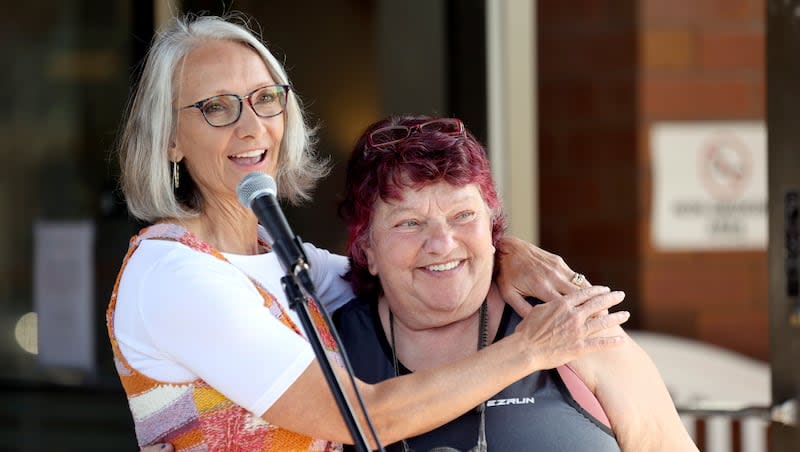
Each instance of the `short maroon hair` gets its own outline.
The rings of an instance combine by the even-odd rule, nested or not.
[[[339,214],[345,221],[349,232],[348,249],[350,269],[344,278],[350,282],[356,296],[369,300],[375,299],[382,294],[379,278],[369,273],[364,247],[369,237],[373,209],[378,197],[385,201],[402,199],[401,191],[408,187],[416,189],[442,181],[458,187],[476,183],[491,212],[492,240],[494,245],[505,232],[505,218],[501,211],[501,201],[497,193],[485,149],[466,128],[463,134],[456,135],[430,131],[415,131],[405,140],[375,149],[369,146],[368,138],[373,131],[390,126],[404,126],[409,127],[436,119],[425,116],[394,116],[379,121],[369,126],[357,141],[347,166],[344,198],[339,207]]]

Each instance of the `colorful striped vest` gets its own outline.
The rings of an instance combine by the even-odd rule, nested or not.
[[[201,379],[182,383],[161,382],[143,375],[130,366],[120,351],[114,332],[114,316],[120,279],[128,261],[143,239],[175,241],[228,262],[221,253],[184,228],[170,224],[158,224],[142,230],[132,238],[114,287],[106,316],[108,332],[112,346],[116,368],[128,399],[135,426],[138,443],[142,446],[162,442],[171,443],[176,451],[293,451],[298,450],[327,451],[342,450],[341,444],[312,438],[269,424],[259,417],[232,402]],[[264,304],[275,317],[298,334],[302,334],[275,298],[255,281],[251,280],[264,299]],[[316,304],[310,300],[309,305],[313,320],[321,334],[325,348],[339,363],[341,358]]]

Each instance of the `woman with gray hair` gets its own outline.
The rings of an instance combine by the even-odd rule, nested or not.
[[[132,238],[109,303],[106,319],[118,373],[128,398],[140,447],[166,441],[179,450],[334,450],[352,439],[310,346],[286,300],[279,279],[284,274],[254,213],[237,202],[236,188],[242,177],[255,170],[276,177],[284,198],[296,202],[309,199],[309,190],[328,169],[311,150],[312,134],[305,123],[302,107],[281,65],[243,21],[213,17],[180,18],[155,38],[146,60],[140,82],[130,104],[119,147],[122,186],[132,216],[151,224]],[[381,442],[392,442],[436,427],[460,415],[514,381],[538,369],[554,367],[589,352],[611,348],[625,341],[622,336],[588,337],[624,318],[603,312],[616,302],[569,284],[573,272],[558,257],[512,240],[504,245],[514,254],[528,257],[505,264],[506,290],[533,283],[529,294],[549,300],[569,291],[573,309],[559,309],[562,303],[549,304],[548,315],[522,321],[515,333],[471,356],[440,367],[372,385],[356,382]],[[309,302],[315,321],[321,308],[331,312],[353,297],[347,283],[339,277],[347,271],[347,259],[304,243],[320,304]],[[340,355],[324,323],[318,322],[328,353],[336,360]],[[541,335],[563,324],[560,335]],[[348,399],[354,400],[353,388],[344,387]],[[363,427],[364,413],[357,409],[356,417]]]

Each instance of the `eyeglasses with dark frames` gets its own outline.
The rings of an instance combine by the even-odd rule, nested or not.
[[[290,89],[289,85],[276,84],[260,87],[243,97],[235,94],[223,94],[210,97],[184,107],[180,110],[195,108],[200,110],[208,124],[214,127],[223,127],[237,122],[241,116],[244,99],[258,116],[264,118],[274,117],[280,114],[285,110]]]
[[[433,132],[456,136],[464,134],[465,129],[462,121],[456,118],[440,118],[410,126],[396,125],[379,128],[370,133],[367,137],[367,144],[369,148],[380,149],[399,143],[407,139],[414,133],[429,133]]]

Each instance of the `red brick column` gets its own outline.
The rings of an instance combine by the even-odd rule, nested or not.
[[[555,0],[540,0],[538,10],[542,245],[558,253],[593,280],[624,289],[628,295],[627,308],[633,310],[636,327],[675,334],[714,343],[762,359],[768,359],[767,252],[708,252],[664,253],[653,248],[650,236],[651,180],[648,142],[650,126],[656,121],[699,120],[760,120],[764,118],[764,0],[652,0],[563,2]]]
[[[539,123],[541,244],[564,257],[573,268],[586,274],[590,280],[624,290],[629,294],[624,306],[633,312],[632,325],[640,324],[642,318],[638,313],[639,293],[639,213],[637,188],[640,176],[637,164],[637,111],[636,88],[637,57],[636,0],[621,0],[613,2],[538,0],[538,106]]]

